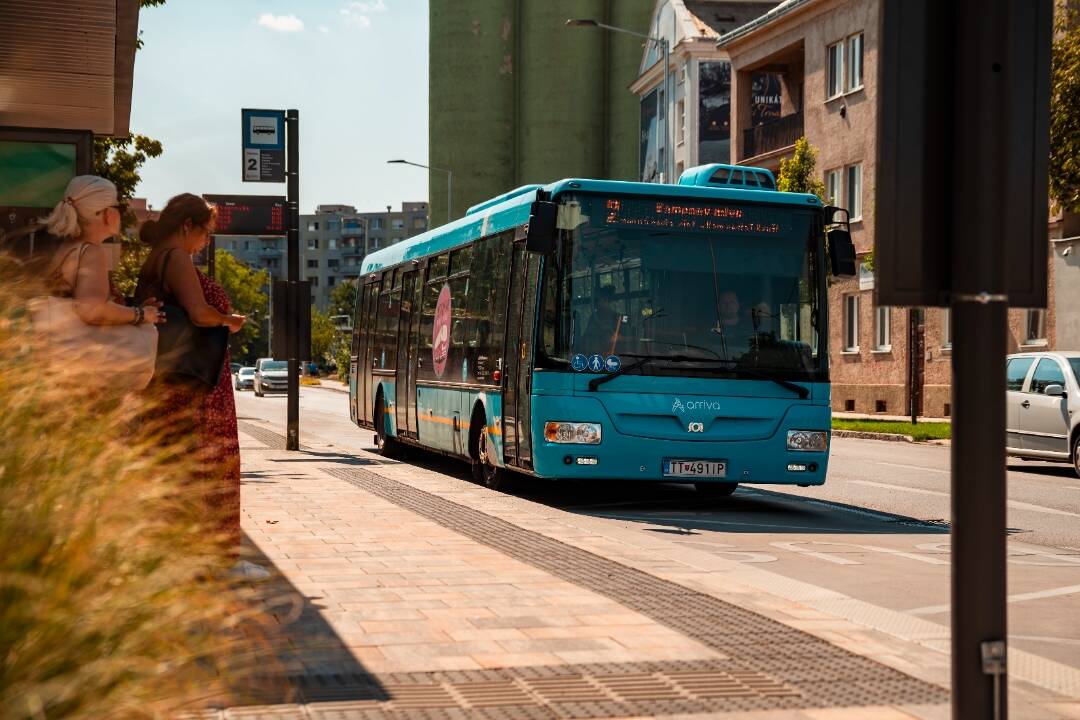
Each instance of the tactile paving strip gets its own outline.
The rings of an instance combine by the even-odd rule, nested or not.
[[[651,706],[650,715],[699,711],[684,709],[686,702],[700,706],[706,699],[713,710],[717,702],[733,710],[947,703],[947,691],[758,614],[713,597],[553,539],[444,498],[361,469],[327,468],[326,472],[471,539],[567,581],[606,596],[725,655],[728,659],[714,662],[707,672],[722,669],[728,677],[704,679],[697,675],[661,677],[646,672],[635,678],[625,669],[600,685],[633,703],[637,692],[644,693],[640,700]],[[726,693],[727,683],[733,683],[749,695]]]

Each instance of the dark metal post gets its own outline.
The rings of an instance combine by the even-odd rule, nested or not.
[[[216,278],[215,266],[216,256],[216,235],[210,235],[207,251],[207,273],[210,278]]]
[[[291,109],[286,112],[287,194],[287,247],[288,279],[291,284],[299,281],[300,254],[299,249],[299,233],[298,110]],[[287,419],[286,450],[299,450],[299,392],[298,323],[291,321],[288,327],[289,338],[287,401]],[[294,294],[290,286],[290,296]]]
[[[1005,662],[1006,620],[1006,473],[1005,455],[1006,397],[1003,386],[1003,361],[1007,351],[1006,243],[1011,187],[1007,148],[1011,146],[1007,112],[1009,74],[1018,70],[1007,67],[1013,26],[1010,17],[1011,0],[956,0],[954,74],[952,268],[953,367],[952,386],[955,413],[951,450],[952,572],[951,576],[952,710],[954,720],[987,719],[1002,720],[1007,717]],[[991,655],[999,655],[1000,663],[986,663]]]

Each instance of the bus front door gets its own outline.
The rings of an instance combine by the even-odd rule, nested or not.
[[[378,281],[367,285],[363,288],[365,295],[363,317],[361,329],[361,347],[358,360],[359,368],[357,398],[360,405],[358,409],[358,417],[362,418],[367,426],[372,427],[373,423],[372,371],[374,362],[374,328],[379,287]]]
[[[409,271],[404,274],[402,282],[402,291],[399,320],[398,357],[396,376],[396,425],[399,435],[416,439],[416,376],[417,326],[419,319],[417,271]]]
[[[507,465],[528,469],[532,469],[532,458],[530,398],[534,343],[539,255],[526,252],[523,241],[514,244],[506,324],[503,379],[503,440],[504,458]]]

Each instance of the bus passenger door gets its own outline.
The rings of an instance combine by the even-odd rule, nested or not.
[[[540,255],[526,253],[523,241],[514,244],[506,325],[503,380],[503,422],[504,458],[509,466],[532,469],[532,456],[530,399],[535,330],[536,284]]]
[[[376,281],[364,287],[365,298],[364,298],[361,343],[361,350],[358,361],[360,365],[358,379],[358,402],[362,405],[358,410],[358,416],[364,419],[367,426],[372,426],[373,422],[372,372],[374,359],[374,335],[376,316],[376,309],[380,282]]]
[[[416,370],[415,355],[416,335],[415,326],[419,313],[415,300],[417,273],[414,269],[403,274],[398,329],[398,357],[395,386],[396,402],[396,425],[398,433],[403,436],[415,437],[415,380]]]

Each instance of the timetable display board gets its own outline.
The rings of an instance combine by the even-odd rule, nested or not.
[[[731,234],[778,235],[791,231],[792,210],[716,202],[706,203],[671,199],[620,197],[602,199],[603,216],[601,221],[604,226],[650,229],[671,229],[685,231],[720,232]]]
[[[204,200],[216,206],[217,218],[215,233],[233,235],[286,235],[286,198],[276,196],[219,195],[203,195]]]

